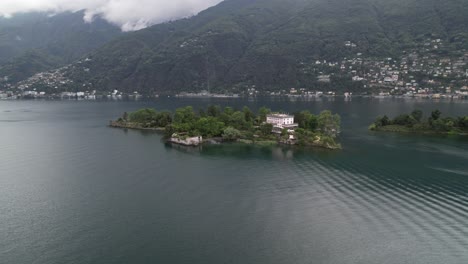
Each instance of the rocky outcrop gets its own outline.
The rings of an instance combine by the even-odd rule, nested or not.
[[[203,143],[203,139],[202,136],[190,137],[188,137],[184,135],[177,134],[173,134],[171,138],[170,137],[169,142],[186,146],[197,146]]]

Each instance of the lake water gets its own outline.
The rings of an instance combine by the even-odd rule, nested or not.
[[[249,101],[245,100],[160,99],[150,102],[22,101],[0,101],[0,263],[56,264],[63,263],[253,263],[257,264],[270,263],[413,263],[468,263],[468,140],[457,137],[440,137],[371,133],[366,128],[378,114],[388,114],[392,116],[419,108],[427,114],[436,108],[449,115],[468,115],[468,102],[444,102],[364,99],[345,102],[342,98],[331,101],[294,102],[275,100]],[[161,142],[160,134],[107,128],[107,122],[125,112],[147,107],[172,110],[185,105],[204,106],[210,103],[234,106],[248,105],[254,110],[264,105],[276,110],[292,111],[309,109],[314,113],[328,108],[342,115],[342,151],[311,150],[292,148],[244,146],[240,145],[205,146],[201,149],[172,147]]]

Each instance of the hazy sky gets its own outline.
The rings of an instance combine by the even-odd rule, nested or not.
[[[85,21],[91,21],[94,17],[99,16],[107,20],[112,23],[119,25],[125,31],[137,30],[157,23],[193,15],[201,11],[222,1],[223,0],[0,0],[0,16],[4,16],[8,17],[20,12],[43,11],[54,13],[66,11],[73,11],[86,10]]]

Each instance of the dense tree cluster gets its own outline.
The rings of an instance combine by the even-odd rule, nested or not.
[[[340,131],[341,117],[337,114],[332,114],[330,111],[326,110],[317,115],[312,114],[308,111],[304,111],[295,113],[295,121],[299,124],[299,128],[295,130],[295,135],[297,139],[297,143],[300,145],[312,145],[315,143],[319,142],[326,145],[333,146],[337,145],[335,139]]]
[[[427,119],[423,119],[423,112],[419,110],[415,110],[409,114],[403,114],[391,119],[387,116],[379,117],[377,119],[370,127],[371,130],[376,130],[390,128],[393,130],[398,130],[398,126],[406,131],[421,131],[443,133],[455,133],[468,132],[468,116],[462,116],[454,118],[452,117],[442,117],[442,113],[438,110],[432,111],[430,115]]]
[[[147,109],[141,109],[137,111],[133,112],[129,114],[125,112],[120,120],[123,121],[141,124],[144,127],[164,127],[171,123],[172,123],[172,114],[167,111],[158,112],[153,109],[145,108]]]
[[[302,129],[312,131],[319,131],[326,135],[334,138],[339,134],[340,130],[341,119],[338,114],[332,114],[330,110],[326,110],[321,112],[318,116],[310,113],[309,111],[304,111],[295,113],[295,121],[299,124],[299,128]]]
[[[253,139],[255,134],[261,135],[266,137],[271,136],[272,127],[264,123],[267,114],[271,112],[269,109],[264,108],[260,109],[258,117],[246,106],[241,110],[237,110],[231,107],[225,107],[223,110],[220,106],[212,105],[204,109],[199,110],[198,115],[191,106],[177,109],[175,113],[173,121],[170,125],[166,126],[167,136],[171,133],[187,133],[192,136],[199,135],[206,137],[221,137],[226,140],[235,140],[239,138],[246,138]]]

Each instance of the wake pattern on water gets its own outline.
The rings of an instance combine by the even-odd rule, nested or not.
[[[346,161],[336,162],[325,162],[319,159],[297,162],[294,171],[302,177],[303,189],[311,188],[319,191],[314,194],[320,196],[317,200],[325,200],[332,207],[354,228],[363,232],[373,232],[394,240],[399,241],[409,237],[414,238],[418,243],[427,244],[433,249],[456,256],[468,258],[468,201],[466,185],[456,183],[442,176],[425,179],[403,175],[398,171],[387,168],[383,169],[366,165],[366,171],[362,170],[359,163]]]

